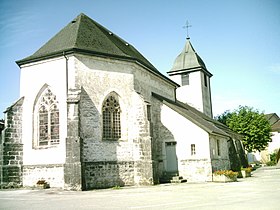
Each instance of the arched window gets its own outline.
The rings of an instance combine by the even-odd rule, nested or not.
[[[35,106],[34,113],[35,120],[34,127],[34,131],[36,139],[37,139],[36,144],[38,146],[49,146],[59,144],[59,114],[58,103],[56,97],[51,91],[49,88],[46,88],[41,94]]]
[[[114,96],[110,95],[110,96],[106,98],[106,99],[103,103],[102,109],[103,123],[103,139],[106,140],[117,140],[121,138],[121,130],[120,115],[121,109],[120,111],[120,106],[117,99]]]

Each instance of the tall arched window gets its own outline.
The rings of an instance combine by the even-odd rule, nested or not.
[[[58,102],[55,95],[53,94],[49,88],[46,88],[41,94],[35,105],[34,114],[35,119],[34,128],[34,133],[37,140],[36,143],[37,146],[49,146],[59,144],[59,115]]]
[[[120,115],[121,109],[120,111],[120,106],[116,97],[115,97],[111,95],[110,96],[106,98],[106,99],[103,103],[102,109],[103,123],[103,139],[106,140],[117,140],[121,138],[121,130]]]

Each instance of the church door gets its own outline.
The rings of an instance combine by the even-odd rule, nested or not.
[[[178,170],[178,164],[176,152],[176,142],[167,142],[165,143],[166,153],[166,172],[177,172]]]

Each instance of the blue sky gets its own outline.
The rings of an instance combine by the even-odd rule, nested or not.
[[[82,12],[98,22],[134,46],[160,71],[164,74],[170,70],[176,57],[182,50],[186,40],[186,32],[183,28],[187,20],[192,26],[189,30],[192,44],[205,63],[209,71],[214,75],[211,79],[212,97],[214,115],[220,114],[225,110],[238,108],[239,105],[248,105],[266,113],[276,112],[280,117],[280,0],[210,0],[134,0],[50,0],[46,1],[26,0],[0,0],[0,7],[0,113],[0,118],[4,118],[2,112],[19,98],[19,86],[20,70],[15,61],[31,55],[73,19]]]

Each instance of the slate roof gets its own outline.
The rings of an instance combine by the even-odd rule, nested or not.
[[[208,74],[208,76],[212,76],[212,75],[207,69],[205,64],[199,55],[197,54],[192,45],[189,38],[188,37],[185,45],[181,53],[177,56],[175,60],[172,68],[168,73],[168,74],[181,73],[182,71],[186,72],[190,72],[198,70],[202,70]]]
[[[32,55],[16,62],[20,66],[24,64],[42,60],[59,56],[62,56],[63,54],[78,53],[109,57],[117,59],[129,60],[138,62],[146,67],[152,72],[174,84],[177,86],[179,85],[177,84],[162,74],[139,52],[131,45],[98,23],[87,16],[82,13],[72,21]]]
[[[228,137],[230,137],[232,132],[228,127],[217,121],[209,117],[203,113],[188,105],[179,101],[173,101],[157,94],[152,92],[152,96],[159,100],[164,104],[173,110],[177,112],[187,119],[189,120],[210,134],[216,135],[220,135]]]
[[[269,113],[271,114],[266,114],[265,117],[269,122],[271,126],[272,132],[280,132],[280,120],[279,116],[275,113]]]

